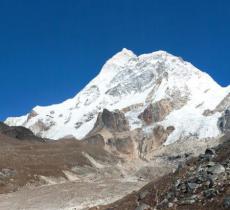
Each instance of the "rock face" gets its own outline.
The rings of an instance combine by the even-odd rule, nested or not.
[[[32,140],[41,141],[45,141],[45,140],[34,135],[33,132],[26,128],[21,126],[9,126],[1,122],[0,123],[0,133],[13,138],[20,140]]]
[[[134,144],[134,140],[131,136],[130,132],[129,123],[126,118],[125,115],[121,111],[117,110],[112,112],[106,109],[105,109],[100,113],[98,115],[97,120],[94,127],[89,133],[83,140],[84,141],[90,144],[96,145],[101,147],[112,153],[123,155],[134,156],[135,151]]]
[[[141,158],[146,158],[147,155],[151,153],[159,147],[165,143],[169,135],[173,132],[174,128],[175,127],[171,126],[165,129],[163,126],[159,125],[158,125],[153,128],[151,133],[147,136],[146,137],[142,131],[139,131],[139,134],[138,139],[140,139],[138,142],[138,151]]]
[[[158,122],[164,120],[165,117],[173,110],[173,106],[172,102],[168,99],[163,99],[155,103],[151,104],[145,109],[143,113],[141,113],[138,117],[144,121],[147,125]]]
[[[118,110],[113,112],[108,111],[110,110],[105,109],[102,111],[103,112],[98,114],[97,120],[94,127],[93,131],[102,129],[104,127],[108,129],[113,132],[117,132],[128,131],[129,129],[129,124],[123,113]]]
[[[93,129],[89,133],[83,140],[88,143],[100,146],[109,151],[116,154],[126,155],[130,158],[146,158],[147,155],[165,143],[169,135],[176,129],[172,126],[168,126],[167,129],[160,125],[157,125],[151,129],[151,133],[150,131],[146,136],[142,129],[130,130],[129,124],[123,112],[117,111],[111,111],[104,109],[102,113],[99,113],[97,120]]]
[[[230,132],[230,108],[229,108],[225,110],[222,117],[219,118],[218,124],[219,128],[223,133],[228,132]]]

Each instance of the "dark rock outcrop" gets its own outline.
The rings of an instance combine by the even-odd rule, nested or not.
[[[151,104],[145,109],[143,113],[141,113],[138,117],[144,121],[147,125],[153,123],[158,122],[164,120],[165,117],[173,110],[173,106],[172,102],[168,99],[163,99],[155,103]]]
[[[134,143],[132,138],[130,134],[130,130],[128,121],[125,117],[124,113],[118,110],[114,111],[110,111],[106,109],[105,109],[100,113],[98,115],[97,120],[94,126],[94,127],[89,133],[83,140],[84,141],[89,144],[91,144],[99,146],[103,148],[107,151],[111,152],[115,154],[132,156],[134,153]]]
[[[20,140],[32,140],[41,141],[45,141],[45,140],[34,135],[32,131],[24,127],[20,126],[9,126],[1,122],[0,123],[0,133],[13,138]]]
[[[230,132],[230,108],[229,108],[225,110],[224,113],[221,118],[219,118],[218,122],[218,126],[221,131],[221,132],[225,133],[226,132]]]
[[[129,130],[129,126],[128,122],[125,117],[123,113],[119,111],[113,112],[111,112],[106,109],[104,109],[101,115],[101,119],[104,125],[105,126],[109,129],[110,129],[121,132],[122,131],[127,131]]]
[[[103,128],[105,128],[113,132],[118,132],[129,131],[129,124],[126,118],[125,117],[124,113],[123,113],[118,110],[112,112],[106,109],[105,109],[100,113],[98,115],[97,120],[94,127],[90,133],[89,134],[95,133],[99,131]]]

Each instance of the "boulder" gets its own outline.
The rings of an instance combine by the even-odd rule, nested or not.
[[[213,166],[209,168],[208,168],[207,172],[211,174],[215,174],[213,175],[224,173],[225,171],[224,165],[223,167],[221,164],[217,164]]]
[[[150,210],[154,209],[150,206],[144,203],[140,203],[142,204],[139,204],[138,208],[137,206],[135,210]]]
[[[210,155],[213,156],[211,155],[215,156],[216,154],[214,149],[207,148],[205,152],[205,155]]]

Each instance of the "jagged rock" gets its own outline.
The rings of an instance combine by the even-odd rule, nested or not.
[[[125,117],[124,113],[121,112],[117,110],[118,111],[112,111],[112,112],[104,108],[103,112],[99,113],[94,127],[91,131],[84,139],[84,141],[91,144],[95,144],[99,146],[104,147],[107,151],[122,155],[122,154],[127,155],[133,155],[135,152],[134,144],[131,133],[129,130],[129,124]]]
[[[151,104],[143,111],[145,112],[141,113],[142,114],[137,117],[141,119],[147,124],[151,124],[153,121],[153,113],[152,115],[153,109],[153,105]]]
[[[155,103],[151,104],[145,109],[143,113],[141,113],[138,117],[143,120],[146,124],[150,124],[156,122],[162,121],[173,109],[173,105],[171,101],[168,99],[163,99]]]
[[[104,109],[103,112],[99,113],[95,124],[93,129],[92,130],[89,134],[97,132],[103,128],[106,128],[110,130],[110,131],[117,132],[128,131],[129,129],[129,124],[123,113],[117,110],[112,112],[106,109]]]

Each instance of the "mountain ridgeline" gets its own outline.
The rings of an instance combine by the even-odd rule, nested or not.
[[[224,120],[223,115],[229,107],[230,101],[230,87],[221,87],[207,74],[199,70],[190,63],[185,61],[180,57],[174,56],[164,51],[159,51],[138,56],[129,50],[125,49],[115,55],[105,63],[100,72],[87,86],[74,97],[59,104],[43,107],[37,106],[29,113],[21,117],[11,117],[6,119],[5,123],[12,126],[24,126],[32,130],[36,135],[44,138],[57,139],[65,137],[74,137],[78,139],[83,139],[95,132],[95,128],[99,122],[100,114],[105,115],[105,109],[111,112],[120,112],[120,114],[107,119],[110,123],[118,123],[118,125],[113,125],[114,132],[124,133],[126,130],[125,138],[133,133],[141,135],[144,138],[153,138],[157,136],[158,140],[157,144],[169,144],[182,139],[194,138],[198,139],[211,138],[217,138],[223,131],[224,127],[229,126]],[[122,114],[122,120],[118,122],[113,122],[115,117],[121,117]],[[107,134],[103,133],[102,137],[108,139]]]

